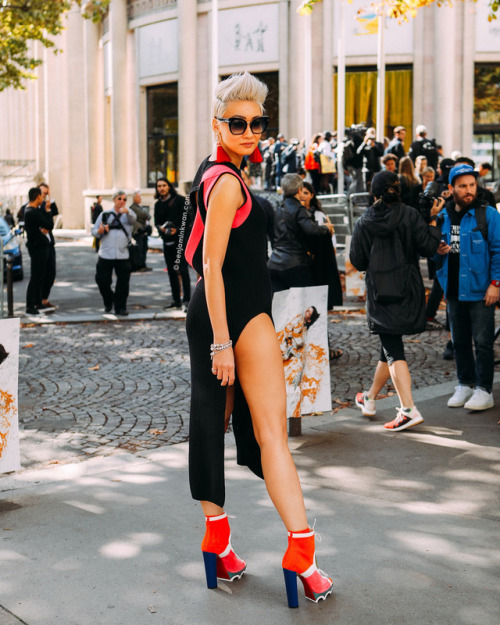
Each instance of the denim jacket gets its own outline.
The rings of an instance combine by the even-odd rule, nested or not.
[[[486,219],[488,226],[488,240],[486,241],[477,227],[477,221],[475,215],[475,208],[471,208],[462,218],[460,228],[459,290],[459,301],[479,301],[483,299],[492,280],[500,280],[500,215],[494,207],[488,206],[486,210]],[[440,255],[436,254],[435,259],[437,267],[437,277],[446,296],[448,283],[448,255]],[[441,232],[443,241],[449,245],[450,240],[451,224],[446,208],[438,214],[438,222],[442,223]]]

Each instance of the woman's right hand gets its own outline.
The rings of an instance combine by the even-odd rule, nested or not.
[[[213,356],[212,363],[212,373],[220,380],[222,386],[233,386],[235,379],[235,368],[234,353],[232,347],[229,347],[217,353]]]

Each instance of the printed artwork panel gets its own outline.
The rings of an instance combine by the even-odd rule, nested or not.
[[[19,319],[0,320],[0,474],[20,469],[19,433],[18,428],[18,380],[19,358],[19,333],[20,323]]]
[[[328,340],[327,329],[328,317],[327,306],[328,286],[296,288],[274,294],[273,301],[273,316],[282,354],[285,373],[287,397],[287,417],[299,417],[306,414],[328,411],[332,409],[331,396]]]
[[[242,64],[275,62],[279,61],[279,4],[273,4],[219,11],[219,22],[218,26],[219,38],[219,65],[224,66]]]
[[[138,28],[139,48],[139,77],[142,78],[175,72],[179,70],[178,55],[178,19],[170,19]]]

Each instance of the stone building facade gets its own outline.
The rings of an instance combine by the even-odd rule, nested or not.
[[[0,197],[25,194],[32,178],[46,179],[63,212],[63,227],[88,227],[90,205],[98,193],[108,198],[114,189],[142,189],[145,203],[152,203],[152,185],[158,172],[179,184],[191,180],[201,159],[211,150],[210,109],[214,78],[247,69],[261,77],[270,87],[268,111],[271,116],[270,132],[301,139],[311,132],[336,129],[336,77],[339,31],[339,0],[322,0],[308,19],[296,13],[300,0],[151,0],[112,0],[108,16],[101,25],[83,19],[76,7],[67,17],[67,28],[59,39],[62,55],[36,49],[45,62],[38,70],[38,80],[29,83],[25,91],[7,90],[0,94],[0,163],[5,176],[0,178]],[[480,78],[486,86],[500,74],[500,27],[487,21],[487,1],[464,1],[452,7],[428,7],[404,25],[387,20],[385,32],[386,95],[385,135],[401,122],[413,129],[422,122],[443,147],[446,155],[456,150],[494,163],[499,178],[500,114],[487,96],[475,98],[475,84]],[[356,10],[371,3],[366,0],[345,4],[346,123],[375,122],[373,85],[377,61],[377,21],[367,10],[357,19]],[[20,162],[27,164],[25,180],[9,176]],[[213,30],[212,9],[218,4],[217,31]],[[217,32],[217,68],[212,42]]]

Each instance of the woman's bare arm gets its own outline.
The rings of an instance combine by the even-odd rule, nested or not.
[[[225,299],[225,289],[222,274],[222,267],[226,253],[229,237],[236,212],[243,202],[242,191],[239,181],[232,174],[226,174],[221,176],[213,188],[208,201],[203,250],[203,271],[207,304],[213,332],[213,341],[220,344],[228,342],[230,339],[227,321]],[[228,348],[216,354],[213,359],[213,369],[222,385],[233,385],[235,376],[234,355],[232,348]]]

